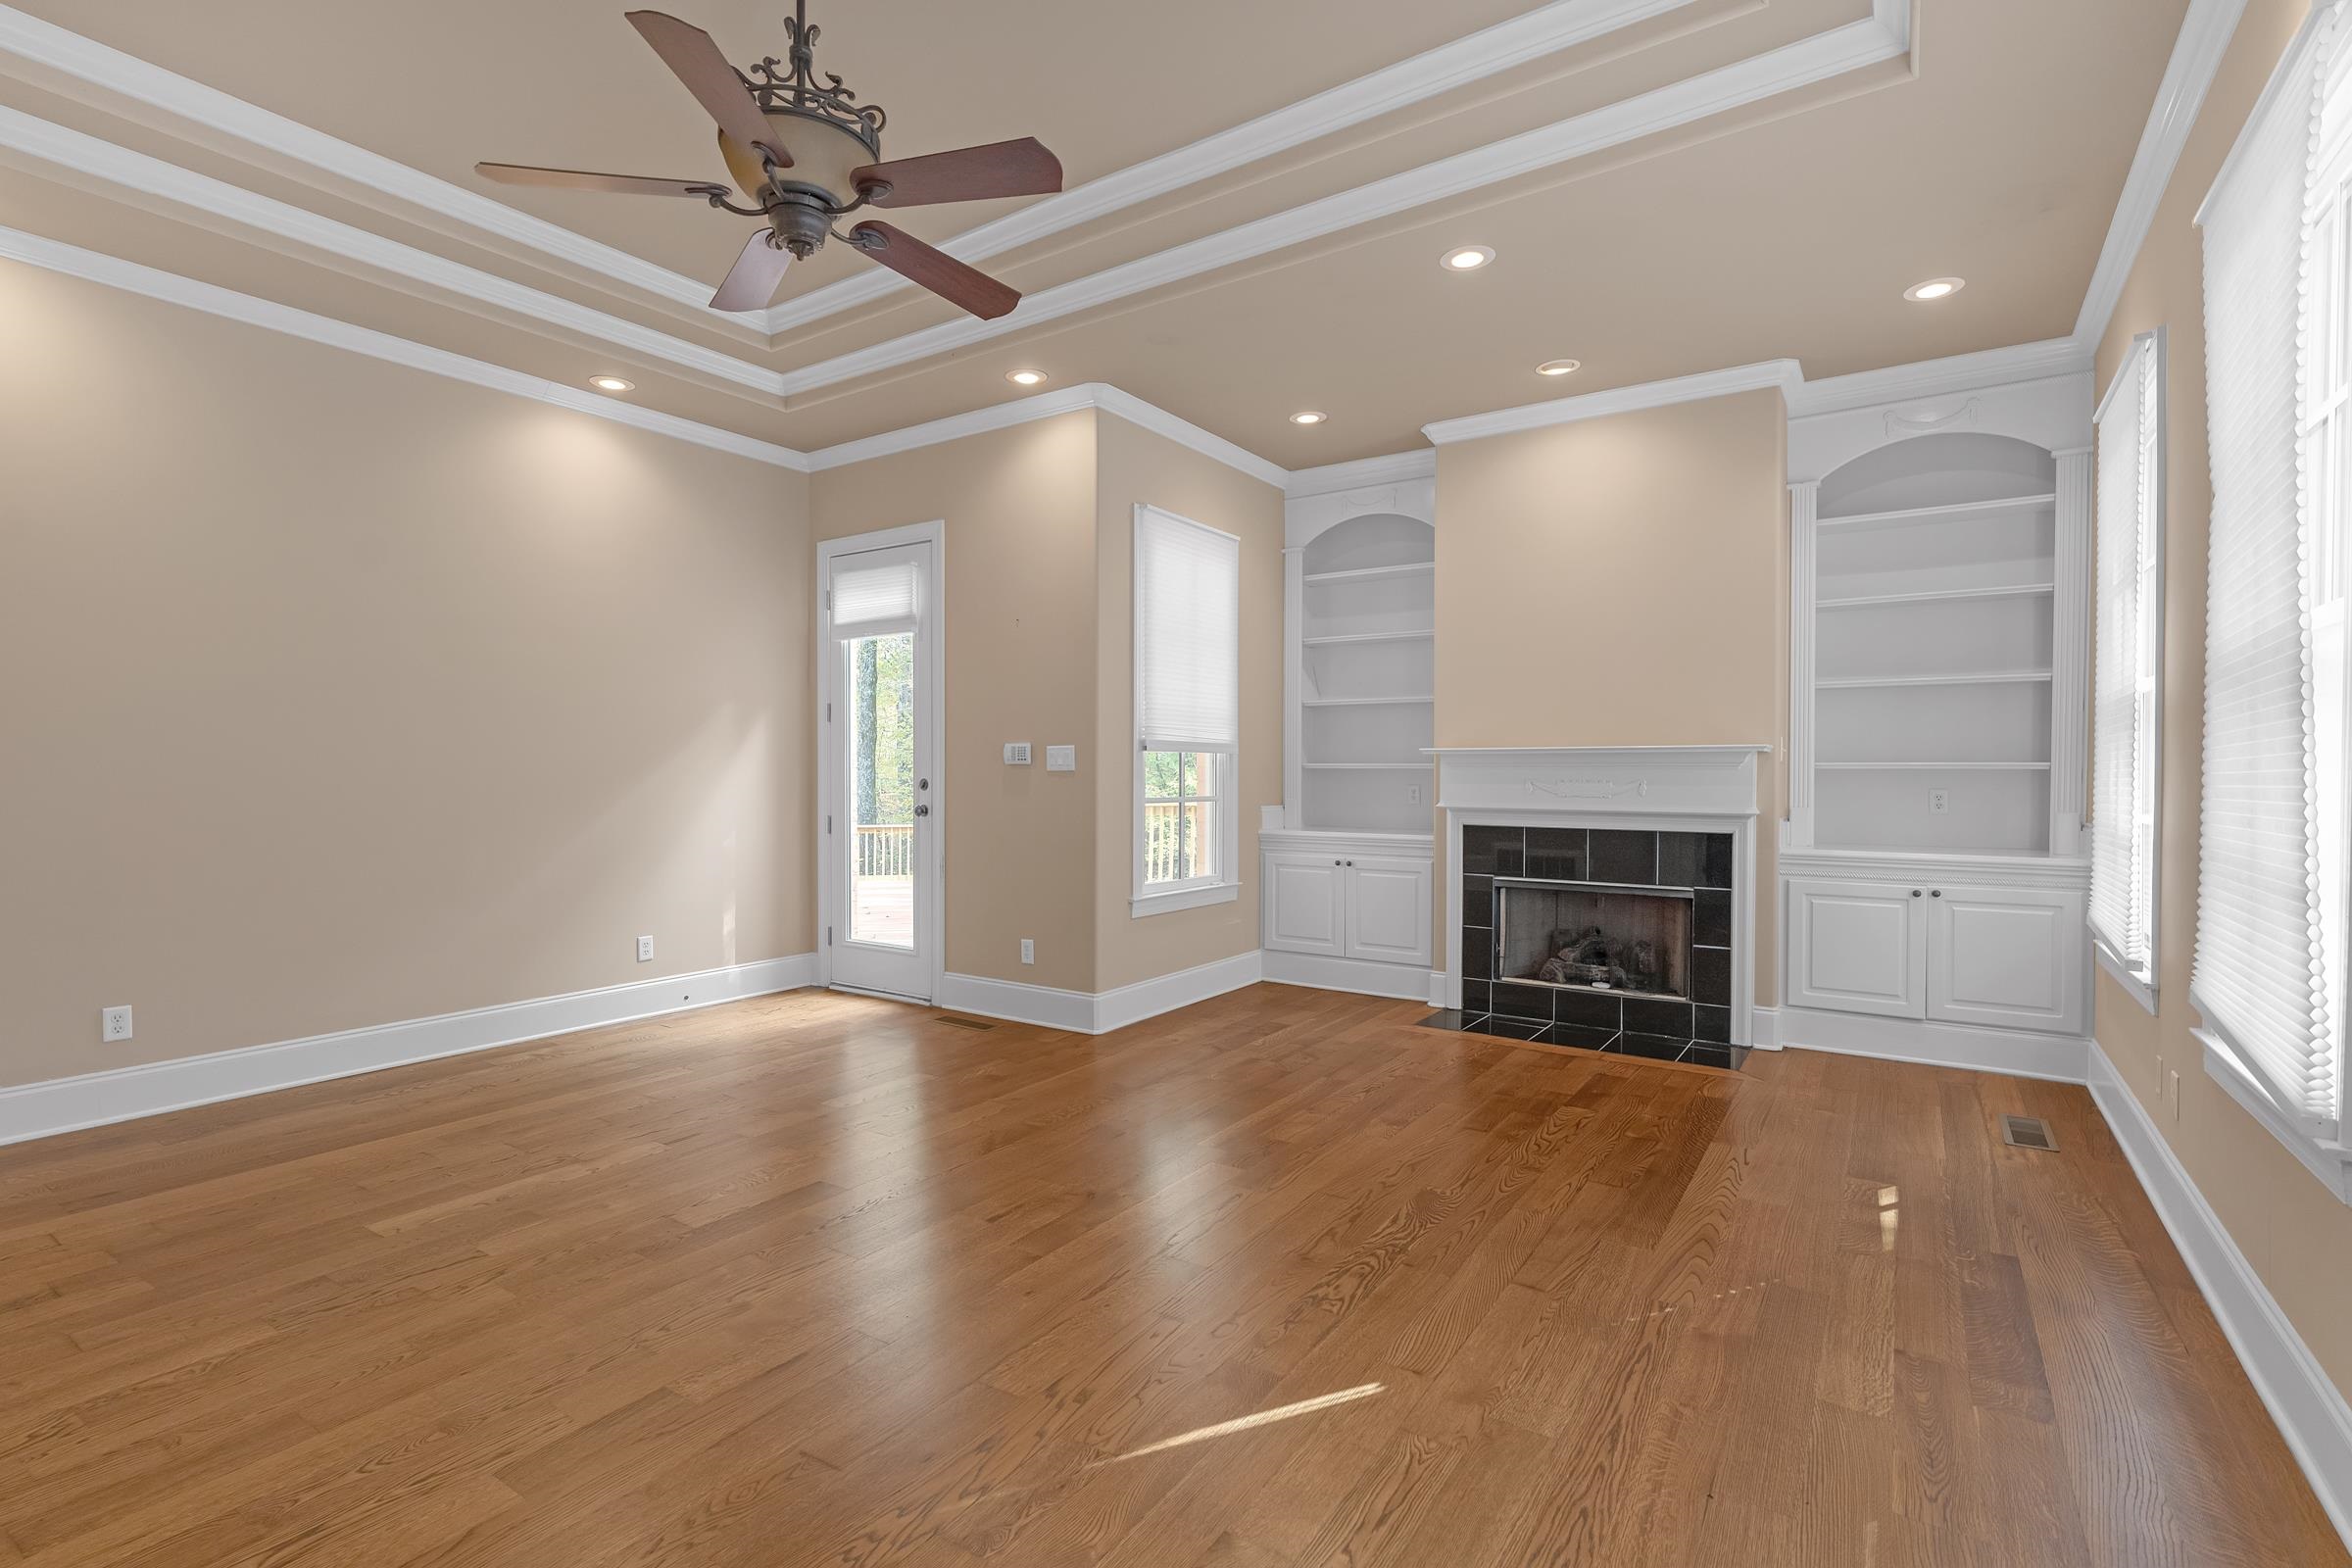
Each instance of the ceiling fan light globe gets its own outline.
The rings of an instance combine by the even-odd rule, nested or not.
[[[791,158],[790,168],[776,170],[771,181],[779,187],[803,187],[821,194],[837,208],[847,207],[858,197],[851,172],[877,161],[876,150],[847,128],[818,117],[787,109],[770,109],[764,114],[771,129],[771,145]],[[756,149],[744,146],[722,130],[718,134],[718,145],[734,182],[754,203],[764,204],[771,179],[765,161]]]

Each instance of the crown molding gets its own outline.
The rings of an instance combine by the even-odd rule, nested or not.
[[[2210,88],[2244,11],[2246,0],[2190,0],[2078,316],[2074,338],[2094,354],[2104,334]]]
[[[1096,382],[1057,389],[818,450],[808,457],[810,471],[822,471],[1089,409],[1108,413],[1279,489],[1292,477],[1277,465],[1109,384]]]
[[[781,372],[485,271],[0,104],[0,146],[133,192],[145,204],[161,198],[376,269],[709,377],[777,397],[784,393]]]
[[[376,191],[735,325],[741,318],[710,310],[710,285],[534,217],[500,201],[374,153],[16,9],[0,4],[0,51],[196,123],[252,146]]]
[[[1434,203],[1815,84],[1909,54],[1909,12],[1880,0],[1875,16],[1636,97],[1438,161],[1028,295],[1011,313],[995,320],[956,319],[785,373],[787,395],[804,393],[937,356]]]
[[[942,241],[941,250],[974,264],[1316,140],[1690,4],[1692,0],[1555,0],[1545,6],[1044,200]],[[769,308],[764,323],[770,334],[806,325],[912,285],[887,270],[873,269]]]
[[[1979,352],[1803,382],[1788,395],[1791,419],[2082,372],[2091,369],[2093,354],[2073,336]]]
[[[1425,425],[1423,434],[1438,447],[1594,418],[1770,388],[1790,396],[1802,385],[1801,367],[1794,359],[1781,359],[1556,399]]]
[[[808,471],[808,458],[793,449],[619,401],[475,359],[23,231],[0,227],[0,257],[208,314],[466,383],[565,408],[575,412],[796,471]]]
[[[1434,478],[1436,471],[1436,452],[1430,449],[1417,449],[1404,452],[1292,471],[1285,486],[1287,497],[1294,500],[1385,484]]]

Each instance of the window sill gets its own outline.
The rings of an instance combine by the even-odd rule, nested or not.
[[[1223,882],[1138,896],[1131,899],[1131,918],[1138,918],[1213,905],[1238,901],[1240,890],[1239,882]]]
[[[2158,1014],[2157,991],[2148,976],[2136,971],[2110,949],[2105,942],[2094,937],[2092,945],[2095,958],[2101,968],[2151,1016]]]
[[[2190,1032],[2202,1044],[2205,1071],[2244,1109],[2284,1145],[2339,1200],[2352,1205],[2352,1149],[2339,1140],[2316,1137],[2278,1106],[2258,1080],[2239,1061],[2230,1047],[2218,1036],[2201,1027]]]

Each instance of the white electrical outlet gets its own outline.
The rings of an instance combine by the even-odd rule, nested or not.
[[[1929,793],[1929,809],[1932,814],[1948,814],[1950,808],[1950,799],[1948,789],[1932,789]]]
[[[1020,959],[1024,965],[1035,964],[1035,945],[1033,939],[1023,938],[1020,942]]]
[[[1421,804],[1421,787],[1417,784],[1408,785],[1408,805],[1417,805]]]
[[[1004,744],[1004,762],[1008,765],[1030,765],[1032,761],[1031,742],[1008,742]]]
[[[638,962],[651,962],[654,956],[654,939],[650,934],[638,937],[636,946]]]
[[[126,1004],[102,1008],[102,1040],[106,1042],[127,1041],[133,1039],[133,1008]]]

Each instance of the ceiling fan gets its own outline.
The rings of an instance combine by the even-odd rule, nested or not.
[[[724,183],[480,163],[476,172],[508,184],[707,199],[712,207],[764,220],[767,226],[753,234],[710,302],[716,310],[739,312],[765,308],[793,258],[810,256],[830,235],[985,320],[1002,317],[1018,305],[1019,292],[877,219],[862,220],[843,233],[835,221],[863,207],[893,208],[1059,192],[1063,178],[1059,162],[1041,142],[1029,137],[884,163],[879,142],[887,117],[878,105],[858,105],[838,74],[817,82],[812,52],[819,29],[807,24],[805,0],[796,0],[796,15],[784,21],[791,42],[787,62],[765,57],[747,74],[736,71],[706,31],[660,12],[634,11],[626,18],[717,123],[717,144],[735,185],[754,205],[737,206]]]

